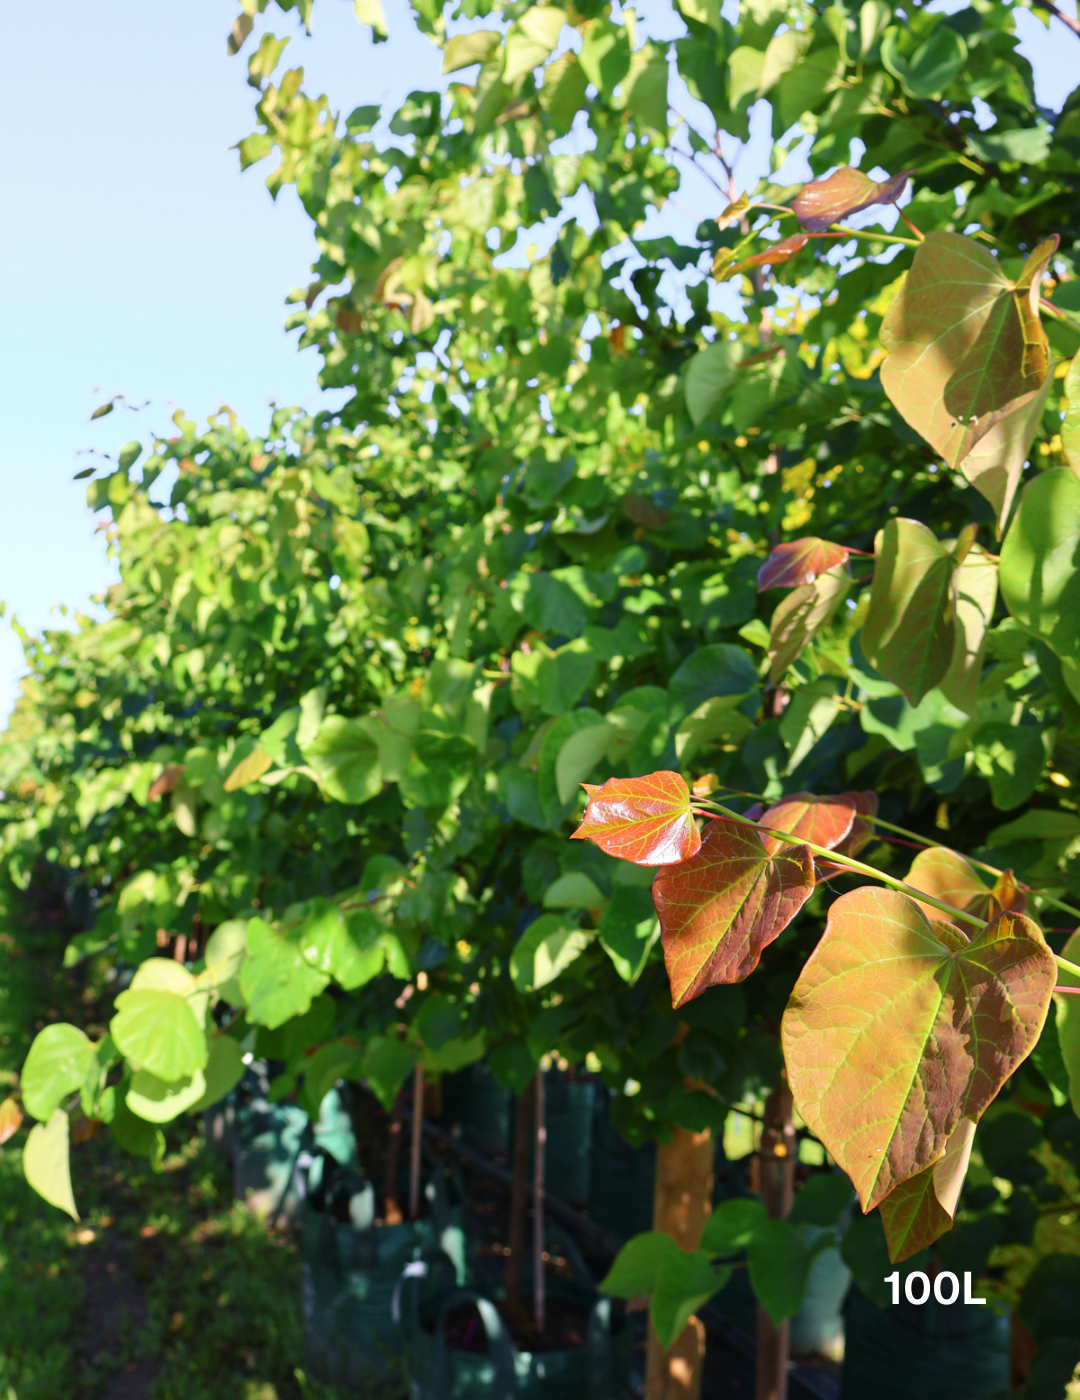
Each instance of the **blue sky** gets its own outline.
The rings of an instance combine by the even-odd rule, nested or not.
[[[315,404],[317,357],[298,353],[283,329],[287,291],[305,283],[313,252],[310,225],[289,190],[274,204],[257,168],[241,178],[232,145],[253,128],[253,90],[246,85],[246,56],[227,58],[224,38],[239,7],[234,0],[37,0],[31,5],[7,2],[2,9],[7,62],[0,92],[0,123],[9,136],[0,153],[4,198],[0,228],[8,307],[0,363],[0,410],[5,427],[0,452],[0,597],[31,632],[60,622],[55,606],[81,607],[114,576],[80,482],[72,482],[89,448],[108,451],[166,425],[176,406],[200,420],[226,403],[256,430],[265,423],[269,402]],[[403,0],[383,0],[392,41],[376,47],[354,17],[351,0],[317,0],[313,39],[296,34],[284,56],[288,66],[304,63],[311,88],[327,92],[335,109],[399,99],[412,89],[439,85],[440,54],[412,26]],[[1080,45],[1056,22],[1052,31],[1021,11],[1025,47],[1039,74],[1040,102],[1057,108],[1075,80]],[[0,622],[0,722],[17,696],[22,650],[6,622]],[[94,406],[117,393],[142,408],[88,421]],[[275,32],[289,33],[290,22],[274,14]]]

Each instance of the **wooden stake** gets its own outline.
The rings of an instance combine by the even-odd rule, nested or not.
[[[533,1237],[534,1259],[534,1314],[538,1333],[542,1335],[545,1324],[545,1312],[544,1223],[545,1162],[546,1144],[545,1091],[543,1071],[537,1070],[534,1091],[535,1125],[534,1150],[534,1222]]]
[[[419,1217],[420,1201],[421,1150],[422,1143],[424,1110],[424,1076],[422,1066],[418,1063],[415,1068],[412,1125],[412,1135],[410,1147],[410,1175],[409,1208],[410,1218],[414,1220]]]
[[[797,1146],[793,1118],[793,1102],[785,1074],[779,1086],[769,1095],[765,1106],[760,1154],[760,1186],[762,1198],[770,1217],[780,1218],[788,1216],[793,1203]],[[789,1322],[775,1326],[765,1311],[759,1305],[757,1319],[758,1354],[757,1359],[755,1400],[788,1400]]]
[[[400,1224],[404,1218],[396,1196],[397,1184],[397,1174],[400,1152],[402,1116],[402,1095],[399,1090],[391,1116],[389,1125],[383,1189],[384,1201],[384,1221],[388,1224]]]
[[[671,1141],[657,1146],[653,1228],[671,1236],[686,1251],[698,1248],[705,1221],[711,1209],[714,1146],[710,1132],[693,1133],[676,1126]],[[705,1346],[705,1330],[700,1320],[693,1316],[666,1354],[649,1323],[645,1400],[700,1400]]]

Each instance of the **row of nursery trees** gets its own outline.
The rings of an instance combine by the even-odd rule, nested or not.
[[[783,1393],[785,1332],[815,1256],[796,1218],[840,1232],[845,1192],[808,1190],[796,1160],[838,1163],[859,1198],[842,1249],[866,1291],[932,1244],[944,1266],[972,1270],[1035,1334],[1037,1394],[1060,1395],[1080,1351],[1076,1309],[1039,1310],[1048,1278],[1074,1290],[1080,1138],[1080,938],[1072,945],[1080,819],[1080,88],[1057,114],[1038,107],[1009,2],[986,0],[947,15],[909,4],[750,0],[732,24],[705,0],[647,26],[608,5],[412,1],[416,23],[444,52],[445,92],[413,92],[397,111],[331,112],[259,17],[269,0],[247,0],[229,42],[246,53],[259,125],[238,147],[244,166],[269,159],[271,192],[292,186],[311,220],[319,253],[290,323],[322,361],[321,384],[350,394],[337,412],[276,411],[264,436],[251,436],[226,412],[103,458],[88,488],[120,570],[104,619],[24,641],[30,673],[0,749],[3,862],[19,889],[61,870],[81,927],[67,961],[114,959],[122,985],[106,1034],[55,1024],[40,1032],[0,1120],[10,1138],[26,1113],[25,1174],[48,1201],[76,1214],[79,1141],[97,1121],[128,1151],[160,1158],[164,1124],[215,1102],[238,1081],[246,1048],[288,1060],[277,1087],[313,1112],[339,1079],[363,1080],[389,1108],[418,1064],[429,1078],[486,1058],[497,1080],[521,1093],[546,1055],[604,1076],[623,1136],[658,1143],[663,1170],[689,1179],[699,1227],[638,1236],[615,1263],[609,1291],[651,1297],[653,1395],[699,1369],[702,1335],[691,1316],[745,1258],[761,1309],[759,1394]],[[761,1203],[707,1214],[709,1137],[745,1105],[759,1105]],[[741,192],[732,172],[752,118],[771,123],[774,172],[799,142],[815,179]],[[713,213],[684,241],[645,232],[691,167],[716,190]],[[1076,46],[1076,24],[1043,5],[1056,37]],[[312,0],[276,0],[307,25]],[[384,37],[377,0],[360,16]],[[716,310],[732,283],[741,311]]]

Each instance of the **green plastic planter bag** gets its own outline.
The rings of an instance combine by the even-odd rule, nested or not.
[[[413,1331],[409,1350],[410,1400],[624,1400],[630,1393],[630,1333],[624,1316],[613,1317],[612,1300],[581,1290],[585,1306],[591,1305],[585,1345],[569,1349],[532,1353],[516,1349],[495,1304],[475,1291],[463,1289],[452,1292],[421,1311]],[[475,1307],[486,1338],[485,1351],[459,1349],[449,1346],[445,1332],[451,1315],[467,1307]]]
[[[591,1080],[572,1080],[556,1071],[545,1075],[546,1141],[545,1162],[548,1192],[576,1205],[584,1205],[589,1201],[592,1169],[596,1084]]]
[[[400,1393],[404,1378],[406,1345],[413,1311],[459,1285],[465,1279],[465,1242],[459,1212],[449,1208],[437,1174],[425,1189],[432,1213],[420,1220],[393,1225],[374,1224],[374,1187],[354,1173],[336,1169],[325,1153],[317,1161],[331,1182],[313,1170],[303,1216],[302,1261],[302,1307],[305,1341],[313,1373],[330,1384],[359,1387],[367,1397]],[[402,1279],[412,1284],[403,1296]]]
[[[1009,1343],[1007,1319],[997,1314],[990,1306],[940,1305],[931,1297],[925,1305],[919,1306],[903,1301],[880,1309],[857,1288],[851,1287],[845,1306],[846,1334],[840,1400],[913,1400],[980,1400],[993,1391],[1009,1390]]]
[[[452,1132],[473,1148],[490,1156],[500,1156],[508,1153],[512,1139],[514,1112],[514,1099],[512,1093],[495,1079],[486,1062],[481,1061],[457,1073],[445,1076],[443,1083],[443,1107],[446,1120]]]

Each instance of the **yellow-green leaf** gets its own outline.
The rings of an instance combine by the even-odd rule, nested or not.
[[[66,1113],[58,1108],[53,1113],[47,1123],[38,1123],[30,1131],[23,1152],[23,1169],[27,1183],[46,1201],[69,1214],[75,1220],[80,1219],[75,1205],[70,1175],[69,1154],[69,1121]]]

